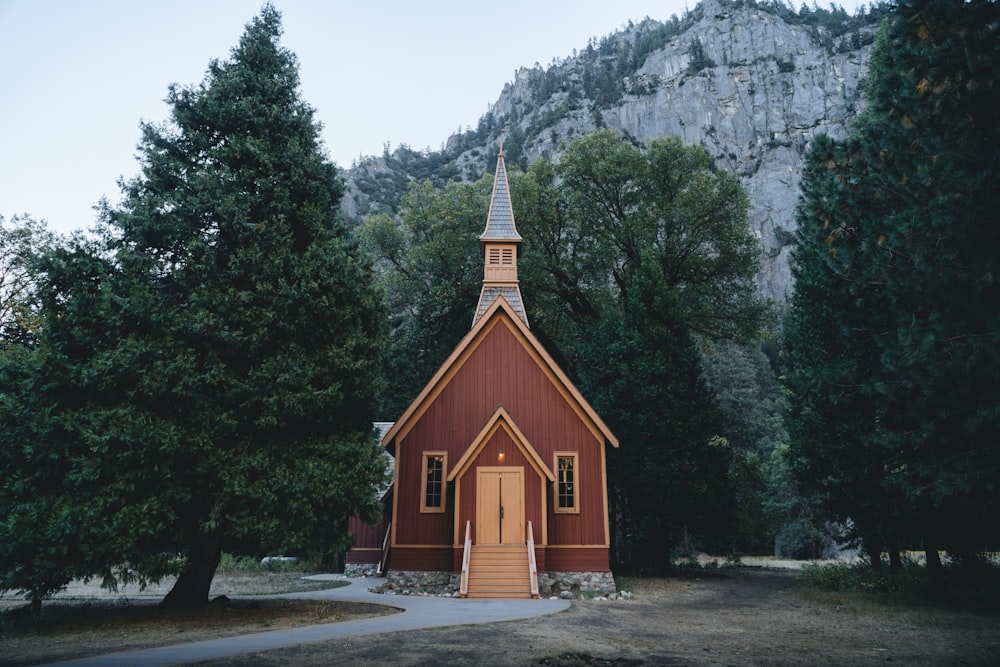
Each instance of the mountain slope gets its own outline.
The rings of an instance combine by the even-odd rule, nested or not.
[[[525,165],[541,156],[556,160],[564,142],[599,127],[611,127],[644,144],[661,135],[677,135],[687,143],[704,145],[719,166],[738,172],[750,197],[752,226],[760,239],[764,261],[758,285],[763,293],[783,302],[791,291],[789,260],[794,229],[794,211],[803,158],[810,140],[823,132],[841,138],[860,104],[861,82],[882,8],[857,16],[823,10],[793,12],[782,4],[705,0],[683,18],[661,22],[648,20],[590,44],[580,53],[544,68],[522,68],[474,130],[451,136],[442,151],[422,155],[403,146],[393,153],[364,160],[349,171],[345,213],[358,216],[377,211],[394,211],[407,182],[413,179],[477,179],[494,163],[499,142],[503,138],[508,163]]]

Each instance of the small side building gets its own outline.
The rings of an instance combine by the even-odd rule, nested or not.
[[[472,597],[522,597],[566,590],[615,591],[609,561],[610,540],[605,450],[620,443],[531,332],[520,292],[517,269],[522,240],[515,225],[503,155],[500,151],[486,228],[480,238],[484,267],[483,287],[471,329],[399,419],[386,429],[381,441],[395,462],[392,487],[385,493],[385,520],[382,526],[369,526],[356,519],[350,524],[356,540],[347,558],[349,575],[367,569],[385,573],[388,587],[416,589],[450,587]]]

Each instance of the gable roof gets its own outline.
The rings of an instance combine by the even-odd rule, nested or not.
[[[480,452],[498,430],[503,429],[510,436],[514,443],[524,454],[533,468],[542,476],[552,482],[556,481],[555,475],[528,440],[501,403],[490,418],[453,468],[447,477],[447,482],[463,476],[467,468],[471,466]]]
[[[507,326],[536,363],[597,439],[618,447],[619,441],[558,366],[503,295],[499,295],[395,423],[383,436],[382,443],[391,453],[395,453],[395,443],[407,434],[495,326]]]

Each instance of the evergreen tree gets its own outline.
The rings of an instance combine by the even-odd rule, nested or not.
[[[372,433],[373,376],[382,319],[369,271],[335,217],[343,189],[333,165],[324,157],[312,108],[299,98],[296,57],[280,46],[280,14],[269,5],[249,25],[227,62],[211,62],[205,80],[195,88],[170,87],[171,122],[163,126],[143,125],[140,175],[124,184],[121,206],[102,205],[96,238],[78,237],[66,248],[48,254],[39,265],[43,324],[38,351],[0,367],[5,392],[0,403],[0,438],[5,444],[0,481],[0,505],[9,508],[0,521],[0,588],[22,590],[36,603],[74,577],[101,576],[107,585],[136,578],[143,582],[174,572],[181,574],[163,603],[172,606],[204,605],[222,549],[332,551],[346,547],[346,517],[377,511],[373,489],[384,478],[384,463]]]
[[[877,260],[863,267],[853,293],[864,301],[866,284],[884,285],[885,296],[871,307],[885,307],[887,327],[877,336],[882,372],[871,388],[885,408],[885,430],[906,473],[906,492],[914,503],[928,560],[932,596],[945,595],[937,551],[940,547],[965,557],[1000,538],[990,527],[1000,525],[996,488],[1000,482],[1000,456],[995,445],[1000,438],[1000,316],[995,306],[1000,300],[1000,237],[994,208],[1000,197],[1000,41],[996,36],[1000,7],[995,1],[925,0],[899,3],[896,16],[887,24],[885,39],[877,42],[868,94],[871,99],[859,140],[872,170],[875,194],[891,202],[888,216],[869,220],[857,232]]]
[[[898,549],[893,549],[898,515],[906,512],[898,495],[891,491],[892,454],[882,439],[879,405],[868,389],[870,375],[877,366],[879,355],[875,339],[881,313],[861,309],[849,290],[855,266],[866,261],[858,256],[865,251],[845,221],[845,216],[881,215],[880,207],[854,210],[869,181],[856,149],[820,136],[807,157],[798,212],[798,227],[794,269],[795,289],[784,329],[789,369],[786,378],[792,393],[792,408],[788,422],[791,439],[788,461],[813,505],[825,518],[856,527],[875,568],[881,566],[880,553],[886,548],[894,562],[898,562]]]
[[[804,211],[814,230],[822,226],[828,233],[812,235],[813,254],[825,243],[831,274],[840,279],[830,298],[797,301],[799,320],[833,323],[832,336],[854,368],[856,393],[869,409],[857,459],[867,462],[864,473],[880,480],[878,493],[893,500],[915,524],[927,555],[931,596],[946,596],[939,549],[967,558],[997,541],[1000,458],[997,452],[1000,393],[1000,317],[997,313],[1000,240],[993,209],[1000,198],[1000,41],[996,37],[1000,6],[991,0],[913,0],[898,3],[878,38],[870,66],[867,107],[849,140],[813,161],[817,174],[822,160],[829,172],[814,179],[820,196],[840,198],[837,206]],[[831,411],[815,422],[815,430],[836,428],[842,419],[840,411]],[[797,360],[812,372],[818,362],[804,355]],[[811,472],[803,478],[815,482],[819,477]],[[826,457],[817,447],[811,457]]]

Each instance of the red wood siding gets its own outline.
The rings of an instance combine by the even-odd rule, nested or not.
[[[454,453],[454,448],[446,447],[440,442],[437,447],[421,446],[408,438],[403,446],[397,447],[396,462],[399,478],[396,488],[398,496],[397,509],[401,520],[397,520],[393,540],[394,544],[418,544],[451,545],[453,539],[454,483],[446,484],[445,512],[420,512],[421,477],[424,451],[448,451],[447,464],[449,468],[444,471],[445,478],[462,453]]]
[[[387,526],[387,520],[384,520],[378,524],[369,524],[358,517],[351,517],[349,521],[348,529],[354,537],[353,544],[353,548],[376,548],[381,549]]]
[[[352,546],[346,556],[346,562],[351,564],[376,563],[380,560],[385,535],[390,522],[392,503],[392,489],[383,497],[383,518],[378,524],[370,524],[357,516],[349,518],[348,529],[353,536]]]
[[[599,572],[610,571],[608,549],[590,548],[555,548],[546,550],[545,560],[546,566],[544,571],[561,572]]]
[[[599,445],[573,450],[578,452],[576,479],[580,509],[579,513],[555,513],[557,502],[555,484],[550,485],[548,511],[548,543],[562,545],[582,545],[605,544],[605,518],[606,514],[604,481],[602,477],[602,463],[603,449]],[[548,465],[555,466],[554,458],[550,455]]]
[[[375,564],[379,562],[381,558],[381,548],[377,549],[359,549],[353,548],[346,554],[346,563],[351,565],[370,564]]]
[[[547,549],[541,546],[536,543],[535,553],[536,563],[537,572],[547,572]]]
[[[453,571],[453,550],[451,546],[440,548],[414,548],[398,547],[393,549],[390,558],[390,568],[395,570],[414,571]]]
[[[607,542],[602,467],[603,445],[509,327],[499,315],[499,322],[492,327],[457,372],[396,445],[397,493],[395,543],[401,547],[410,544],[446,546],[455,544],[455,510],[456,482],[462,485],[458,543],[464,538],[465,520],[475,521],[475,465],[497,465],[497,453],[502,445],[505,455],[504,466],[525,466],[525,515],[533,524],[536,544],[603,545]],[[580,507],[579,514],[555,514],[553,484],[545,482],[547,514],[544,523],[541,514],[542,485],[531,467],[502,428],[487,444],[461,480],[448,484],[446,512],[437,514],[419,513],[422,454],[426,451],[448,451],[448,468],[444,474],[449,474],[500,404],[504,406],[548,468],[554,467],[554,451],[579,453],[578,482]],[[403,565],[393,556],[393,567],[400,569],[421,569]]]

